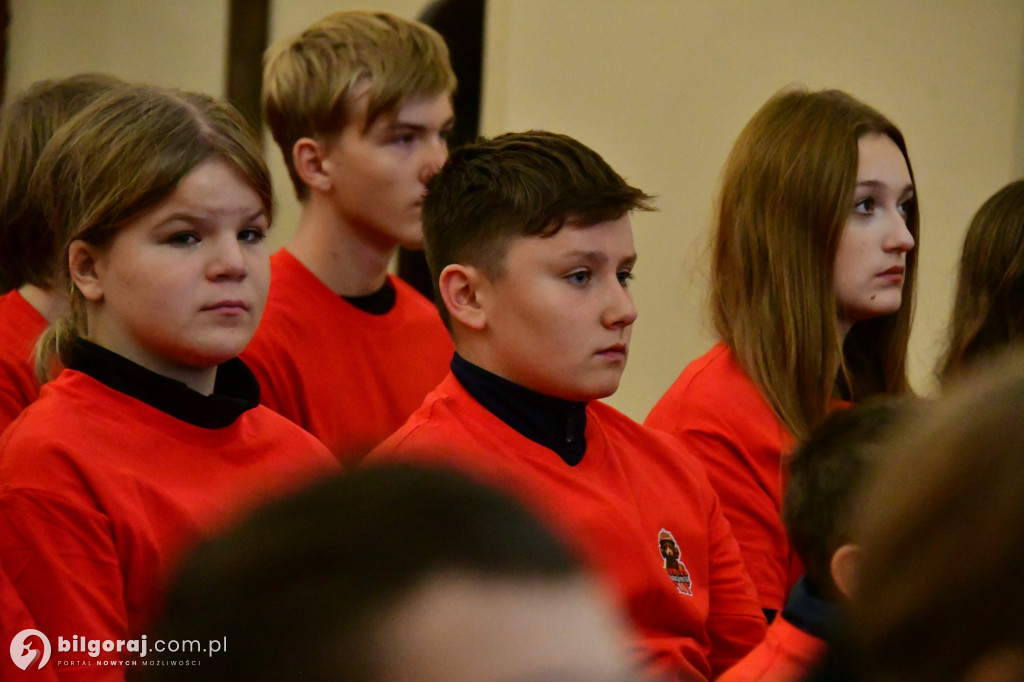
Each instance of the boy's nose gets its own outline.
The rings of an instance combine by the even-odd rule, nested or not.
[[[448,158],[448,147],[447,142],[443,137],[438,137],[427,145],[420,178],[421,182],[425,184],[438,172]]]
[[[602,321],[607,328],[627,327],[633,324],[637,318],[638,312],[630,292],[616,281],[611,299],[605,309]]]

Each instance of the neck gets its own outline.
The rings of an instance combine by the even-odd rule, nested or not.
[[[849,332],[853,325],[850,321],[839,318],[838,321],[838,328],[840,335],[840,348],[845,342],[845,340]]]
[[[50,323],[67,313],[68,306],[66,298],[57,296],[49,289],[44,289],[31,284],[23,284],[18,290],[20,295],[42,316]]]
[[[364,233],[347,224],[326,200],[313,195],[303,204],[297,229],[287,248],[297,259],[331,290],[342,296],[364,296],[376,292],[384,285],[390,262],[397,248],[396,244],[385,244],[368,239]]]
[[[102,333],[93,333],[86,339],[93,343],[121,356],[142,367],[162,376],[181,382],[197,393],[206,396],[213,394],[216,382],[217,366],[199,368],[183,366],[158,355],[138,350],[135,346],[118,342],[117,338],[110,338]]]

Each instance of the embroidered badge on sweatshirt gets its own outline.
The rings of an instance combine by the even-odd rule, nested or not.
[[[661,529],[658,535],[659,552],[664,559],[664,567],[669,577],[675,584],[677,591],[681,594],[692,596],[692,587],[690,575],[680,556],[680,550],[672,533],[665,529]]]

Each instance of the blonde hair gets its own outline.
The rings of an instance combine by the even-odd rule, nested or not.
[[[0,123],[0,158],[4,168],[0,176],[0,293],[27,283],[48,290],[52,284],[57,251],[52,232],[47,226],[41,212],[41,204],[50,197],[37,197],[28,193],[30,178],[45,144],[59,127],[103,92],[122,82],[115,77],[103,74],[80,74],[63,79],[38,81],[4,107]]]
[[[56,356],[67,352],[74,339],[88,334],[84,296],[71,284],[68,269],[68,248],[73,240],[82,240],[103,249],[126,223],[172,194],[182,178],[198,165],[213,156],[228,160],[258,195],[269,219],[273,212],[270,178],[255,138],[240,114],[232,107],[205,95],[141,85],[125,85],[108,91],[57,131],[44,149],[30,183],[30,191],[49,198],[44,207],[45,218],[57,235],[63,256],[57,280],[70,291],[70,314],[54,322],[37,345],[37,372],[43,381],[48,379]]]
[[[847,94],[836,90],[814,91],[786,90],[770,98],[743,129],[732,150],[724,172],[713,245],[711,280],[711,307],[716,330],[789,431],[800,440],[825,417],[839,376],[854,401],[879,393],[902,394],[909,391],[904,363],[912,313],[916,251],[907,253],[902,306],[897,313],[855,324],[842,347],[833,280],[837,246],[852,207],[858,164],[858,140],[866,134],[881,133],[892,139],[901,151],[914,179],[902,134],[886,117]],[[919,221],[915,202],[907,217],[907,228],[917,241]]]
[[[265,55],[262,99],[268,125],[282,153],[298,198],[303,201],[309,194],[309,189],[297,174],[292,159],[292,146],[302,137],[325,138],[341,131],[348,122],[353,89],[362,82],[369,85],[365,130],[383,114],[395,112],[409,99],[433,97],[455,91],[456,77],[450,65],[447,46],[439,34],[424,24],[383,12],[340,11],[331,14],[311,25],[298,36],[284,40],[271,47]]]

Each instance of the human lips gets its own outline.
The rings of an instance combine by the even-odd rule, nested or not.
[[[876,276],[892,283],[897,284],[901,284],[903,281],[905,273],[905,266],[893,266],[877,274]]]
[[[203,307],[202,311],[209,311],[229,315],[237,315],[248,311],[249,307],[244,301],[238,300],[223,300]]]
[[[628,348],[626,344],[622,343],[614,344],[597,352],[596,354],[601,357],[611,360],[625,360]]]

